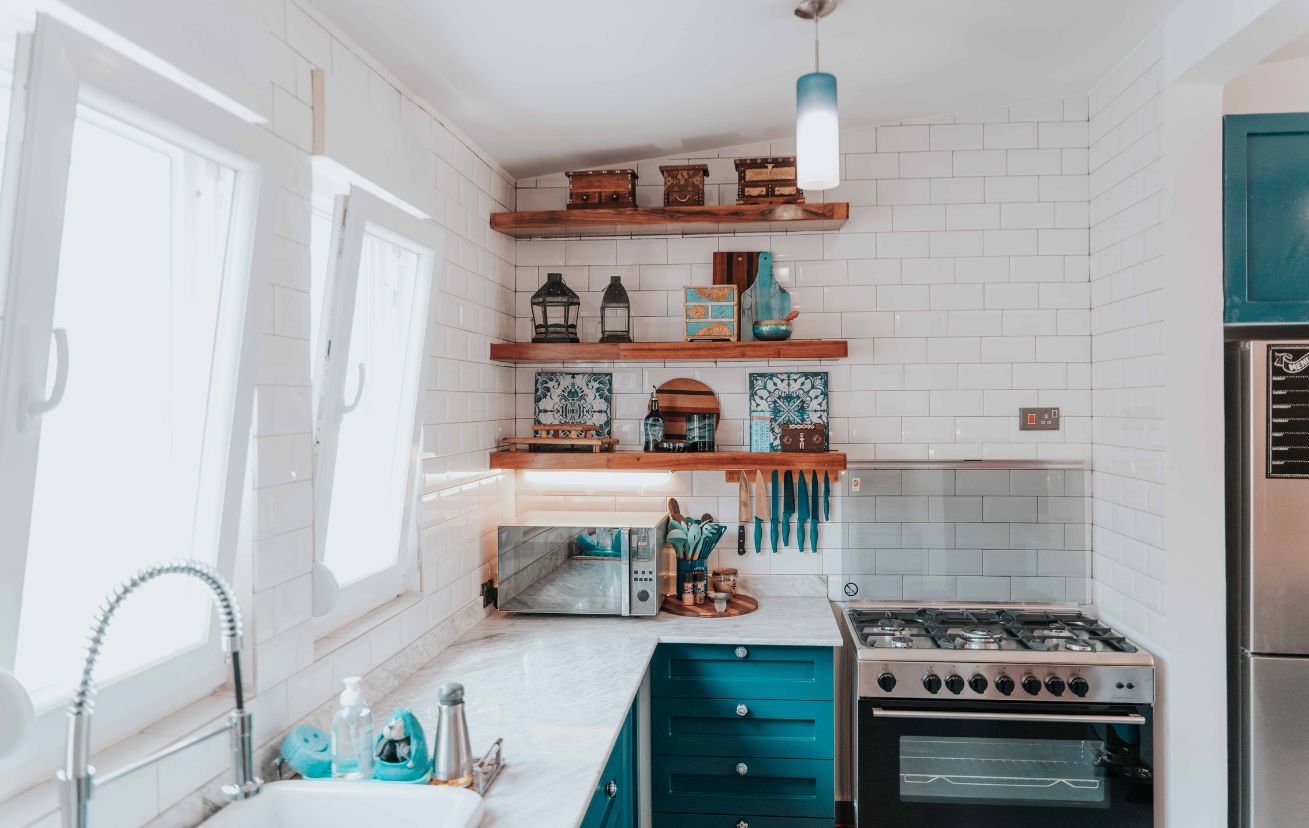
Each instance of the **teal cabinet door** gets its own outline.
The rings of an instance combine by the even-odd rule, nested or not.
[[[1233,324],[1309,323],[1309,114],[1287,114],[1235,115],[1224,118],[1224,215],[1225,323]]]
[[[762,816],[756,815],[729,815],[654,813],[653,818],[653,828],[834,828],[834,819]]]
[[[834,756],[834,712],[832,702],[747,699],[671,699],[655,698],[651,705],[651,749],[655,754],[674,755],[715,755],[787,758],[830,759]]]
[[[833,700],[833,649],[820,647],[740,646],[725,644],[666,644],[658,647],[651,665],[653,695],[657,697],[782,699],[791,700]]]
[[[834,817],[834,769],[832,760],[779,759],[746,757],[692,757],[655,755],[652,762],[653,807],[655,812],[672,813],[812,817],[828,819]]]
[[[581,824],[581,828],[632,828],[636,821],[636,762],[635,703],[627,716]]]

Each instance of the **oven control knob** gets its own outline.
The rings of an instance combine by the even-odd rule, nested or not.
[[[1064,680],[1057,676],[1048,676],[1045,685],[1046,689],[1052,694],[1056,696],[1062,696],[1065,689],[1065,684]]]
[[[1089,684],[1086,679],[1079,677],[1072,677],[1068,683],[1068,689],[1076,696],[1080,698],[1086,696],[1089,692]]]
[[[928,674],[923,677],[922,683],[923,687],[931,694],[936,694],[940,691],[942,682],[938,675],[932,674]]]
[[[957,695],[961,693],[964,688],[965,684],[964,680],[958,674],[951,674],[945,681],[946,688],[952,693]]]
[[[988,681],[986,677],[980,674],[974,674],[969,680],[969,686],[972,691],[976,693],[981,694],[985,692],[988,686]],[[997,687],[1000,681],[997,680]]]
[[[877,684],[879,688],[885,692],[891,692],[897,684],[896,677],[892,674],[883,672],[877,678]]]
[[[1031,675],[1027,675],[1022,680],[1021,684],[1024,691],[1031,695],[1038,695],[1041,689],[1041,682],[1035,677]]]
[[[1006,675],[999,675],[995,681],[995,688],[1003,695],[1007,696],[1013,693],[1015,685],[1013,679]]]

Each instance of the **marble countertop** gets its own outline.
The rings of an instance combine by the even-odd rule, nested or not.
[[[436,722],[438,686],[447,681],[459,681],[466,689],[466,712],[474,755],[481,755],[497,737],[503,737],[507,766],[487,795],[483,828],[577,828],[658,643],[724,643],[754,645],[841,646],[840,632],[826,597],[762,597],[757,612],[735,618],[699,619],[661,614],[652,619],[492,615],[460,638],[373,707],[383,716],[394,707],[408,707],[425,723]]]

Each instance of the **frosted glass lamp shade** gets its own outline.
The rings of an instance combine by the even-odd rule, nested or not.
[[[804,190],[823,190],[835,187],[839,184],[839,123],[837,105],[837,78],[830,73],[814,72],[797,78],[797,170],[798,186]]]

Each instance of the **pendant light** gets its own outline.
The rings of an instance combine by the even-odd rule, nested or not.
[[[815,71],[798,77],[796,85],[796,141],[798,186],[803,190],[825,190],[839,185],[839,123],[837,105],[837,81],[834,75],[820,71],[819,20],[835,9],[838,0],[802,0],[795,10],[796,16],[814,21]]]

